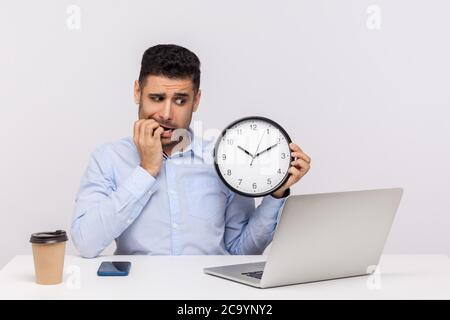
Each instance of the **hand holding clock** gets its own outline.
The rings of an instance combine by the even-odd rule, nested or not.
[[[292,151],[291,154],[292,157],[297,158],[291,162],[291,165],[288,171],[290,175],[286,182],[276,191],[271,194],[273,197],[278,198],[282,197],[287,189],[296,183],[309,171],[311,162],[311,158],[306,154],[302,150],[298,145],[294,143],[290,143],[289,146]]]

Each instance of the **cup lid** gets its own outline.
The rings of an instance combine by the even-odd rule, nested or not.
[[[46,244],[63,242],[68,240],[67,233],[63,230],[57,230],[53,232],[45,232],[33,233],[30,238],[30,242],[32,243],[41,244]]]

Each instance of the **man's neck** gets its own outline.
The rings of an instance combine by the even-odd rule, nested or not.
[[[172,149],[173,151],[174,146],[163,146],[163,151],[166,155],[170,156],[172,153]]]

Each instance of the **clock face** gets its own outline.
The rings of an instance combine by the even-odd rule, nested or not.
[[[285,130],[275,122],[269,119],[261,117],[248,117],[236,121],[231,124],[223,131],[216,144],[214,151],[215,167],[222,180],[231,190],[242,195],[254,197],[264,196],[273,192],[282,186],[289,176],[288,170],[293,159],[290,155],[290,151],[289,144],[291,140]]]

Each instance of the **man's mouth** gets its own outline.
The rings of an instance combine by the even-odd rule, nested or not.
[[[170,138],[172,134],[173,130],[177,129],[173,127],[169,127],[161,124],[160,125],[164,130],[162,134],[162,137],[166,138]]]
[[[164,130],[165,131],[174,130],[175,128],[174,127],[170,127],[160,124],[160,125]]]

